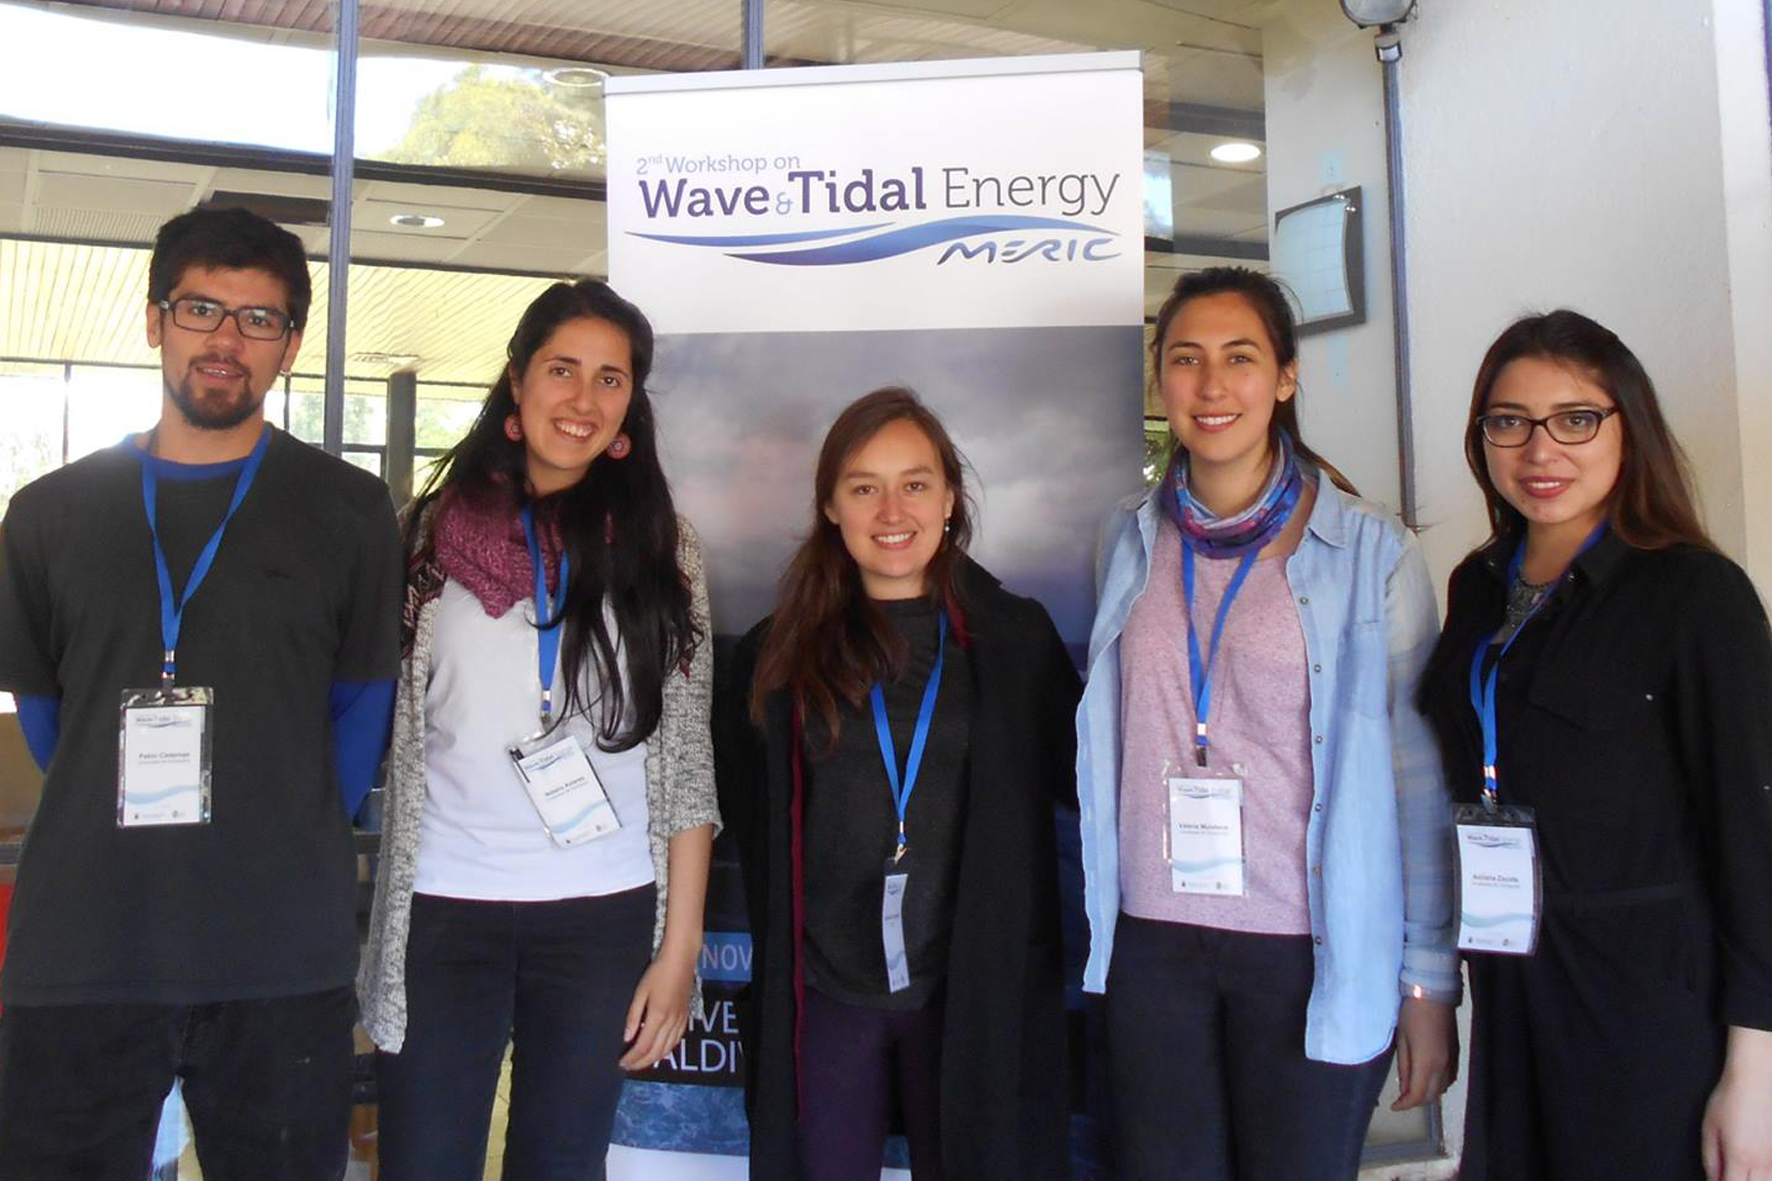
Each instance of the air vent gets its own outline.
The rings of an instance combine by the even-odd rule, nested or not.
[[[209,209],[244,208],[280,225],[293,226],[324,226],[328,225],[330,202],[323,199],[274,194],[216,191],[199,207]]]

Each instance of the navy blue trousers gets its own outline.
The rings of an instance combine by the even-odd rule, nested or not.
[[[1364,1139],[1391,1061],[1390,1049],[1365,1064],[1345,1066],[1313,1061],[1304,1055],[1305,1017],[1314,972],[1310,937],[1262,935],[1122,916],[1118,920],[1105,997],[1110,1082],[1119,1181],[1353,1181]]]
[[[483,1174],[493,1102],[507,1044],[512,1050],[512,1078],[502,1174],[508,1181],[600,1181],[624,1076],[618,1065],[626,1012],[651,956],[656,893],[651,885],[613,895],[538,902],[473,901],[415,894],[407,953],[407,1029],[400,1053],[375,1056],[379,1112],[378,1155],[381,1181],[479,1181]]]

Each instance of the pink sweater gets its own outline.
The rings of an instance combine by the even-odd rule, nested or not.
[[[1194,759],[1195,718],[1188,669],[1186,612],[1180,578],[1180,538],[1172,521],[1160,519],[1148,586],[1130,612],[1122,638],[1122,753],[1119,810],[1120,871],[1123,912],[1143,918],[1268,934],[1306,934],[1310,931],[1304,847],[1313,791],[1309,714],[1309,679],[1304,639],[1282,557],[1258,560],[1229,612],[1213,673],[1210,769],[1200,771]],[[1246,892],[1242,898],[1174,893],[1165,847],[1170,776],[1237,777],[1243,779]],[[1195,620],[1202,654],[1207,652],[1215,613],[1238,562],[1200,558],[1196,564]]]

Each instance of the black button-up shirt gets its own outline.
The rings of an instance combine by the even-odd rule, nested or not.
[[[1535,808],[1546,902],[1545,933],[1571,949],[1654,986],[1674,982],[1714,998],[1724,1023],[1772,1030],[1772,637],[1760,599],[1744,571],[1720,554],[1687,546],[1655,551],[1633,549],[1609,532],[1574,563],[1501,661],[1496,690],[1499,799]],[[1422,705],[1435,726],[1455,800],[1477,801],[1482,785],[1482,732],[1468,692],[1472,654],[1502,623],[1515,540],[1505,539],[1473,554],[1451,575],[1446,626],[1422,686]]]

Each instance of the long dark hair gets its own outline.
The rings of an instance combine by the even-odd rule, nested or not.
[[[839,702],[858,708],[874,683],[893,679],[908,655],[905,641],[864,591],[859,567],[846,548],[838,526],[824,515],[847,462],[881,430],[895,421],[908,421],[931,441],[954,502],[947,533],[925,571],[925,585],[940,609],[963,622],[957,574],[972,532],[972,509],[964,482],[964,461],[938,417],[907,387],[885,387],[860,398],[841,411],[823,441],[816,465],[811,530],[796,552],[779,583],[778,604],[758,658],[751,699],[751,717],[761,726],[766,697],[777,689],[788,688],[798,708],[821,719],[833,743],[840,730]]]
[[[1281,371],[1295,364],[1298,358],[1296,322],[1284,290],[1274,278],[1245,267],[1220,266],[1187,273],[1180,277],[1157,314],[1151,348],[1153,380],[1160,384],[1164,341],[1168,327],[1181,308],[1194,299],[1228,293],[1241,296],[1262,321]],[[1298,391],[1290,399],[1276,402],[1269,427],[1269,447],[1277,450],[1280,431],[1290,434],[1296,456],[1321,470],[1336,486],[1357,497],[1357,489],[1340,471],[1304,442],[1299,426],[1297,411]],[[1179,439],[1172,431],[1171,464],[1186,452]]]
[[[1620,472],[1605,505],[1611,529],[1627,544],[1639,549],[1659,549],[1682,544],[1715,550],[1695,506],[1687,458],[1665,421],[1652,381],[1634,353],[1610,330],[1576,311],[1561,309],[1516,320],[1490,346],[1479,368],[1473,389],[1464,447],[1468,465],[1484,495],[1492,541],[1521,535],[1525,519],[1498,491],[1489,477],[1480,422],[1500,374],[1516,359],[1537,358],[1564,364],[1605,390],[1619,408],[1623,442]]]
[[[553,284],[528,306],[509,341],[505,363],[468,434],[442,458],[407,517],[407,552],[417,546],[425,507],[436,500],[495,498],[534,505],[538,521],[556,527],[571,565],[561,657],[567,696],[559,718],[585,710],[582,687],[588,659],[603,690],[596,725],[598,746],[609,751],[631,750],[655,730],[661,717],[663,677],[686,663],[702,637],[691,616],[691,588],[677,561],[678,524],[668,485],[659,462],[654,417],[645,386],[653,361],[654,333],[643,313],[600,281]],[[600,457],[578,483],[546,497],[534,498],[527,487],[525,443],[507,438],[503,423],[516,409],[512,381],[560,326],[577,318],[604,321],[625,333],[631,350],[632,390],[622,428],[632,443],[626,458]],[[610,636],[603,613],[607,597],[619,635]],[[618,640],[628,669],[625,687],[617,659]]]

